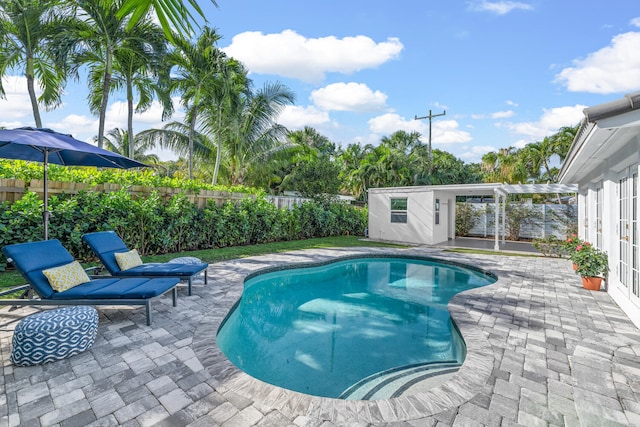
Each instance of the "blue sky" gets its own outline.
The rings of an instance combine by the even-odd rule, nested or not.
[[[223,37],[218,46],[247,65],[257,89],[267,81],[281,81],[296,93],[296,103],[284,112],[279,122],[294,130],[310,125],[342,147],[353,142],[379,144],[380,138],[400,130],[421,132],[423,141],[428,142],[428,122],[413,117],[447,112],[433,121],[432,146],[451,152],[466,162],[478,162],[484,153],[510,146],[520,147],[554,133],[558,128],[579,123],[583,108],[616,99],[640,89],[640,11],[635,0],[615,0],[587,3],[583,0],[463,1],[396,1],[360,0],[311,2],[238,0],[218,0],[217,10],[206,0],[200,0],[209,22]],[[63,108],[43,113],[44,125],[89,141],[97,132],[97,120],[86,109],[86,80],[69,83],[65,91]],[[17,75],[5,78],[8,100],[0,100],[0,126],[12,127],[34,125],[23,79]],[[124,94],[114,94],[110,99],[106,128],[127,127]],[[162,125],[158,106],[135,118],[136,131]],[[171,158],[170,153],[161,153],[162,158]],[[174,118],[183,118],[179,111]]]

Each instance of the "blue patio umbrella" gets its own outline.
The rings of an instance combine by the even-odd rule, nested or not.
[[[105,150],[74,138],[70,135],[56,132],[50,129],[42,129],[27,127],[5,130],[0,129],[0,158],[24,160],[42,162],[44,166],[44,208],[43,212],[44,232],[44,239],[48,240],[48,225],[50,213],[48,209],[48,163],[71,166],[88,166],[118,168],[125,168],[146,167],[146,165],[116,153]]]

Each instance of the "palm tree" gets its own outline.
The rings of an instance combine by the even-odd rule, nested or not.
[[[300,147],[303,147],[310,150],[317,155],[330,157],[335,155],[336,146],[326,136],[322,135],[315,129],[309,126],[306,126],[301,130],[290,132],[288,136],[288,140]]]
[[[217,144],[215,165],[212,182],[212,186],[216,184],[218,179],[222,158],[224,133],[229,129],[225,124],[227,115],[239,110],[239,105],[245,96],[250,96],[250,89],[251,83],[247,76],[247,71],[241,63],[234,59],[221,56],[218,66],[219,73],[214,77],[214,81],[209,88],[207,95],[205,113],[207,117],[204,122],[204,131],[214,133]]]
[[[5,97],[5,93],[2,83],[2,77],[11,69],[22,69],[27,81],[27,87],[36,127],[41,128],[42,124],[39,108],[40,102],[48,109],[57,107],[61,102],[62,87],[65,82],[65,74],[63,70],[55,65],[54,53],[51,47],[51,40],[55,32],[57,16],[65,13],[61,8],[61,2],[57,0],[4,0],[0,5],[0,97]],[[40,96],[36,96],[35,84],[36,78],[43,90]]]
[[[338,154],[338,160],[341,169],[340,176],[343,182],[343,188],[359,200],[363,200],[366,194],[367,186],[366,180],[361,167],[365,159],[375,148],[370,144],[362,146],[358,143],[353,143],[348,146]]]
[[[541,168],[543,169],[552,180],[553,182],[557,181],[551,172],[550,163],[551,158],[556,154],[554,145],[552,140],[550,137],[546,137],[541,141],[528,144],[522,149],[520,154],[525,162],[529,165],[531,176],[536,180],[540,175]]]
[[[108,132],[105,138],[105,148],[110,151],[126,156],[144,163],[150,163],[154,164],[159,162],[159,157],[155,154],[147,154],[147,151],[154,148],[154,146],[145,141],[134,141],[134,144],[130,143],[129,134],[127,131],[119,128],[114,128]],[[133,146],[135,146],[135,150],[132,156],[129,155]]]
[[[194,45],[187,39],[181,36],[174,37],[176,48],[169,56],[168,60],[170,65],[177,67],[177,76],[172,79],[171,84],[172,92],[177,91],[182,95],[182,102],[188,111],[189,125],[188,137],[189,141],[188,157],[189,161],[189,178],[193,178],[193,150],[196,127],[200,110],[205,104],[206,98],[214,98],[207,93],[208,89],[212,91],[218,81],[218,76],[227,55],[214,46],[221,38],[213,28],[205,27]]]
[[[227,153],[230,170],[230,181],[232,185],[243,184],[245,175],[251,165],[264,160],[271,153],[285,143],[288,132],[286,128],[276,122],[277,118],[286,105],[292,104],[295,98],[293,92],[283,84],[277,83],[267,83],[255,93],[250,92],[242,96],[241,102],[236,104],[236,111],[229,111],[229,129],[225,136],[224,145]]]
[[[121,19],[130,14],[129,29],[138,24],[142,17],[146,16],[150,9],[153,9],[161,25],[165,35],[169,40],[173,41],[172,27],[182,36],[187,37],[193,33],[193,27],[192,22],[196,22],[194,17],[182,0],[125,0],[117,16]],[[204,14],[196,0],[187,0],[192,9],[203,18],[205,18]],[[217,7],[216,0],[210,0],[213,5]]]
[[[517,155],[517,150],[513,147],[499,149],[498,152],[492,152],[485,154],[482,158],[482,168],[485,178],[485,182],[496,182],[517,183],[525,181],[528,176],[526,166],[521,157]]]
[[[421,134],[415,131],[411,132],[408,132],[401,130],[395,132],[388,137],[386,136],[381,139],[381,144],[387,145],[391,148],[399,150],[408,154],[413,148],[417,146],[422,145],[420,141]]]
[[[128,29],[126,19],[118,17],[118,12],[123,0],[72,0],[77,10],[76,19],[69,21],[57,40],[59,57],[64,58],[71,64],[71,71],[78,79],[78,70],[83,66],[88,66],[88,80],[90,89],[89,100],[89,106],[91,111],[99,116],[99,125],[97,142],[100,148],[103,144],[105,120],[111,86],[117,57],[123,58],[135,46],[146,43],[146,39],[149,35],[149,25],[137,25]]]
[[[167,124],[161,129],[149,129],[138,133],[135,143],[145,147],[158,147],[170,149],[182,157],[191,153],[192,157],[191,161],[187,161],[187,174],[191,164],[191,172],[193,177],[194,171],[193,164],[198,163],[210,166],[215,155],[215,145],[212,139],[206,135],[196,130],[193,135],[193,143],[191,151],[190,148],[189,135],[190,124],[175,121]],[[200,175],[209,175],[206,173],[200,173]]]
[[[118,49],[114,55],[114,73],[112,83],[112,89],[126,88],[127,106],[127,131],[129,135],[133,135],[133,117],[134,111],[138,113],[144,112],[151,107],[155,94],[163,107],[163,119],[169,118],[173,111],[173,106],[168,88],[169,67],[165,66],[166,52],[166,40],[158,27],[149,21],[145,21],[138,24],[138,32],[144,37],[127,40],[129,49]],[[132,159],[134,155],[134,144],[129,144],[129,153],[124,154]],[[138,102],[134,109],[134,92],[138,93]],[[137,141],[134,135],[132,141]]]
[[[580,123],[572,127],[564,127],[560,128],[558,132],[551,136],[552,143],[554,148],[554,152],[559,156],[561,162],[565,160],[567,154],[575,138],[580,127]]]

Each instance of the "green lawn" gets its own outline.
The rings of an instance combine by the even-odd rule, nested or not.
[[[173,258],[185,256],[191,256],[199,258],[208,263],[213,263],[225,260],[247,257],[251,256],[305,249],[340,247],[405,247],[403,246],[363,240],[357,236],[342,236],[338,237],[317,238],[304,240],[231,247],[214,249],[147,256],[142,257],[145,262],[165,262]],[[15,270],[11,269],[5,272],[0,273],[0,290],[25,283],[24,279]],[[96,265],[95,262],[82,264],[86,267]]]

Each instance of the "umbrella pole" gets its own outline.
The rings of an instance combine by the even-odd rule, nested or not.
[[[48,240],[48,225],[50,213],[48,210],[48,153],[49,155],[48,149],[44,149],[44,171],[43,175],[44,187],[44,208],[42,216],[43,216],[44,232],[44,240]]]

